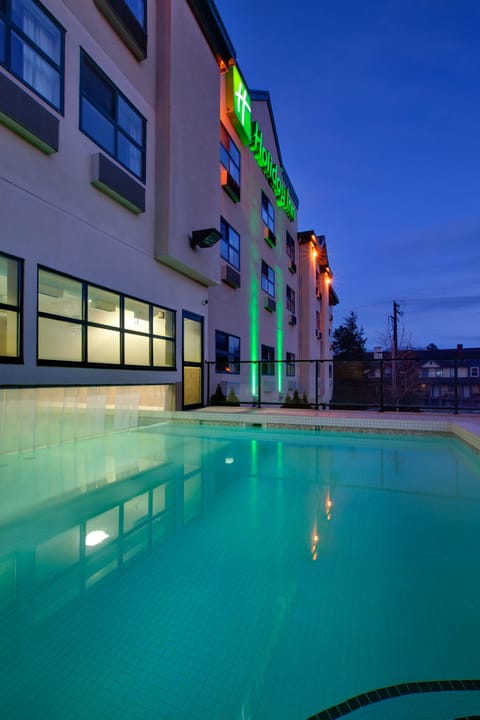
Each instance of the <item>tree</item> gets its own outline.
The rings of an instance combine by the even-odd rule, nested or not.
[[[335,358],[349,360],[361,359],[365,353],[365,347],[367,339],[364,332],[363,327],[359,327],[356,313],[352,310],[349,315],[344,318],[344,323],[334,330],[332,347],[333,353]]]

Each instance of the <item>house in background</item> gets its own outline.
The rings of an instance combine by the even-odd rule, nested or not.
[[[465,348],[460,344],[454,349],[434,349],[424,350],[412,348],[398,351],[397,360],[392,360],[391,352],[376,348],[373,353],[366,353],[364,360],[365,367],[364,374],[369,383],[371,403],[379,403],[381,393],[386,404],[395,403],[401,405],[436,409],[437,408],[451,409],[456,407],[467,410],[480,410],[480,348]]]

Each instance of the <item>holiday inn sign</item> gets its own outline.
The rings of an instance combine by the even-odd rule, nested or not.
[[[263,134],[257,122],[251,120],[251,102],[249,92],[237,67],[232,66],[226,76],[226,95],[227,113],[244,144],[249,147],[272,189],[276,197],[278,206],[284,210],[290,220],[294,222],[296,215],[296,210],[288,188],[281,179],[281,172],[263,143]]]

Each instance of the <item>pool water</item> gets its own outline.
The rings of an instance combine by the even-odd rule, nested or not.
[[[31,452],[0,456],[0,718],[58,720],[158,718],[162,720],[301,720],[365,691],[406,682],[480,677],[480,581],[479,577],[480,465],[478,454],[453,438],[328,433],[165,424],[148,429],[119,433]],[[442,698],[437,695],[435,717],[441,717]],[[415,717],[432,717],[425,709]],[[480,693],[468,701],[480,703]],[[383,717],[379,704],[372,711]],[[368,718],[364,707],[357,717]]]

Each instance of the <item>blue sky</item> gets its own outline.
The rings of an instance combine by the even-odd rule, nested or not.
[[[369,348],[381,343],[394,300],[401,304],[405,337],[420,348],[433,341],[440,347],[480,347],[480,0],[215,0],[237,53],[237,59],[250,88],[270,91],[284,164],[300,199],[299,230],[312,229],[327,236],[329,255],[341,304],[335,308],[335,327],[351,310],[355,310],[367,336]]]

